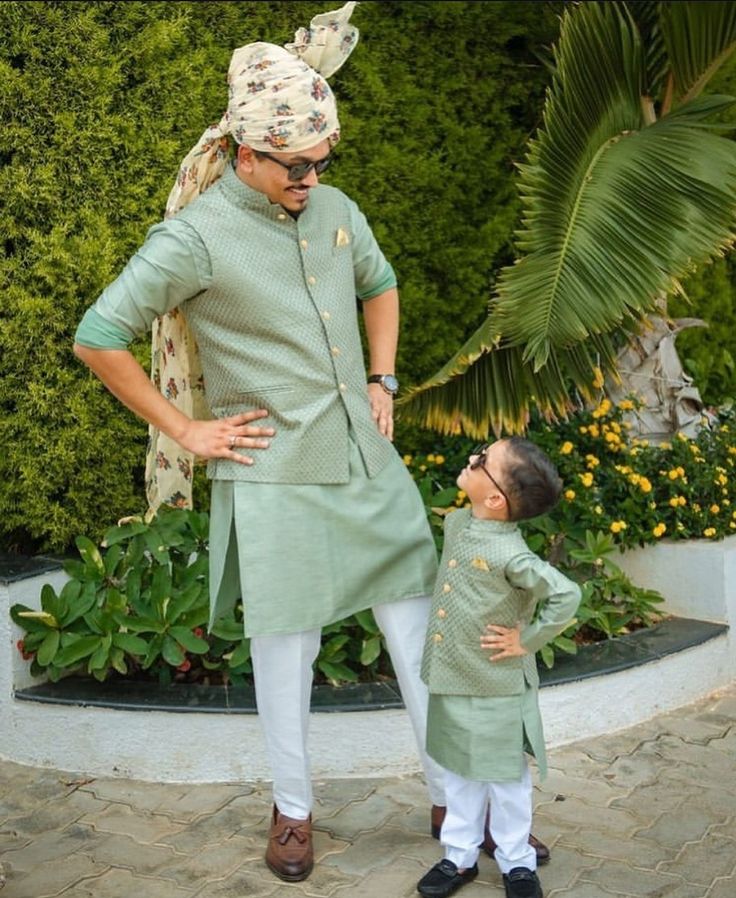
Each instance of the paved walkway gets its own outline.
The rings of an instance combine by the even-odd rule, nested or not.
[[[416,880],[439,858],[438,844],[428,836],[428,803],[419,777],[384,780],[332,780],[317,784],[315,817],[317,865],[307,882],[290,885],[274,879],[261,859],[271,802],[267,785],[162,785],[115,779],[89,779],[0,761],[0,860],[6,879],[1,898],[239,898],[270,896],[328,898],[402,898],[415,895]],[[736,684],[699,702],[631,729],[550,751],[550,777],[536,789],[535,832],[552,847],[552,861],[540,871],[547,898],[607,898],[611,896],[673,898],[734,898],[736,894]],[[491,860],[482,857],[480,878],[462,890],[464,898],[504,896],[499,873]]]

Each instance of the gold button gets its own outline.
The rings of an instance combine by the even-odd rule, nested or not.
[[[445,583],[443,587],[443,591],[444,593],[448,593],[450,592],[452,588],[450,584],[449,583]]]
[[[306,239],[302,239],[300,242],[300,244],[303,249],[307,249],[308,245],[308,241]]]
[[[316,279],[314,276],[310,276],[307,278],[307,282],[311,285],[315,285],[316,283]]]
[[[438,633],[435,633],[433,639],[435,643],[440,643],[443,639],[442,634]]]
[[[336,357],[340,355],[340,351],[339,347],[332,347],[331,351],[332,355]]]
[[[440,608],[437,613],[437,617],[441,619],[443,619],[447,616],[447,612],[444,608]]]
[[[278,220],[282,221],[286,220],[287,216],[285,213],[279,213],[277,216]]]
[[[330,318],[331,317],[329,312],[327,311],[323,311],[322,314],[323,319],[325,320],[329,320]]]
[[[345,392],[347,389],[347,385],[344,383],[340,383],[339,386],[339,388],[341,392]]]
[[[448,567],[451,568],[456,568],[458,564],[458,563],[456,559],[450,559],[448,562]]]

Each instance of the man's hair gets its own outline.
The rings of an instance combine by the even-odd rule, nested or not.
[[[554,465],[546,453],[533,443],[520,437],[511,437],[506,440],[508,452],[503,478],[503,484],[509,499],[509,520],[516,521],[528,519],[542,514],[552,509],[558,502],[562,489],[562,482]]]

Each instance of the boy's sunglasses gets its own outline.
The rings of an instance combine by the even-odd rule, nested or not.
[[[505,499],[509,510],[511,507],[511,503],[505,491],[500,486],[494,477],[490,473],[485,466],[486,455],[489,448],[489,443],[482,443],[470,452],[471,459],[475,456],[474,460],[469,461],[469,469],[474,470],[479,468],[482,470]]]

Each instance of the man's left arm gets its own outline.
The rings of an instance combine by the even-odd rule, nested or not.
[[[399,300],[397,287],[392,287],[363,302],[364,322],[369,351],[369,374],[394,374],[399,330]],[[367,388],[373,416],[380,433],[393,440],[393,397],[386,392],[380,384],[369,384]]]

